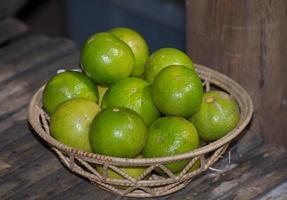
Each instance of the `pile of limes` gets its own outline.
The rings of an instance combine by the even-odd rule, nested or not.
[[[210,142],[222,137],[236,126],[240,118],[239,108],[235,100],[225,92],[215,90],[204,93],[202,82],[195,70],[190,57],[180,50],[173,48],[162,48],[149,55],[148,45],[142,36],[137,32],[129,28],[119,27],[106,32],[96,33],[87,40],[80,51],[80,62],[83,73],[72,71],[63,72],[51,78],[44,89],[43,98],[43,106],[46,112],[51,116],[50,131],[52,136],[66,145],[86,151],[116,157],[132,158],[141,157],[148,158],[170,156],[190,151],[200,147],[202,141]],[[187,164],[188,160],[183,160],[165,165],[176,174]],[[133,176],[137,176],[138,171],[142,172],[143,168],[125,168],[125,171]],[[117,174],[110,172],[111,177],[118,178]],[[103,171],[99,167],[97,171]]]

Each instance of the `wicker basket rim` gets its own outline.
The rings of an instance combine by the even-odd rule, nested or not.
[[[245,89],[232,79],[221,73],[201,65],[195,64],[196,71],[198,72],[200,76],[204,74],[205,76],[210,77],[210,82],[218,86],[220,82],[224,81],[231,87],[230,92],[235,98],[237,102],[242,103],[241,112],[241,117],[240,121],[236,127],[231,131],[223,137],[209,144],[194,150],[184,153],[166,157],[144,158],[137,159],[131,158],[123,158],[101,155],[94,153],[87,152],[77,149],[73,148],[62,143],[58,141],[46,133],[42,128],[40,124],[39,120],[35,114],[37,111],[37,105],[39,104],[44,86],[41,87],[33,96],[29,104],[28,111],[28,120],[31,125],[37,134],[44,140],[51,145],[63,151],[68,153],[93,162],[94,161],[104,163],[116,163],[120,165],[128,162],[134,165],[138,165],[163,163],[190,158],[192,157],[196,157],[214,150],[224,145],[232,140],[241,133],[242,130],[247,126],[250,121],[252,117],[253,111],[253,106],[251,98]],[[237,95],[233,95],[233,90],[237,90]],[[216,81],[211,79],[213,78],[211,77],[219,79]],[[228,90],[227,85],[223,89]],[[222,88],[223,85],[219,86]]]

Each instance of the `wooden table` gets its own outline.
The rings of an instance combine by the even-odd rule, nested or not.
[[[31,35],[24,24],[14,19],[0,19],[0,124],[0,200],[11,199],[17,200],[30,199],[59,199],[63,200],[82,199],[126,199],[105,191],[92,184],[85,179],[75,175],[65,168],[45,144],[35,136],[29,128],[26,115],[28,103],[33,93],[61,68],[69,69],[78,65],[78,49],[72,41],[61,38],[51,38],[41,35]],[[231,147],[229,152],[213,168],[222,170],[210,170],[190,183],[186,188],[176,193],[158,199],[197,199],[201,200],[214,199],[261,199],[265,200],[270,199],[287,200],[287,151],[282,147],[263,143],[260,137],[251,137],[247,135]]]

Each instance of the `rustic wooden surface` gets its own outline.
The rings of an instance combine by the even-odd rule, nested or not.
[[[72,173],[62,165],[55,155],[41,140],[37,138],[29,128],[26,119],[27,105],[33,93],[53,75],[56,74],[56,70],[60,68],[72,68],[78,64],[78,57],[77,48],[74,43],[66,39],[56,38],[50,38],[42,35],[32,36],[28,34],[23,34],[22,28],[17,28],[6,27],[10,30],[14,30],[10,34],[18,37],[10,37],[0,34],[1,47],[0,52],[0,151],[0,200],[52,199],[63,200],[103,199],[107,200],[120,199],[127,199],[105,191],[84,179]],[[279,146],[269,145],[262,142],[261,138],[252,136],[247,142],[234,144],[230,149],[231,155],[230,164],[228,152],[214,167],[223,170],[219,173],[210,170],[190,183],[186,188],[174,194],[158,198],[159,199],[197,199],[201,200],[212,199],[274,199],[281,200],[286,199],[287,163],[286,150]],[[25,27],[21,23],[13,19],[17,26]]]
[[[1,20],[0,29],[0,43],[5,43],[3,42],[8,41],[13,38],[27,31],[27,26],[12,18],[5,19],[5,18]]]
[[[287,146],[287,125],[286,121],[287,117],[287,53],[287,0],[203,0],[199,1],[195,0],[186,0],[187,38],[187,45],[188,52],[196,63],[205,65],[218,70],[228,75],[240,83],[248,90],[252,97],[255,107],[255,111],[253,121],[251,128],[254,133],[261,133],[266,141],[268,141]]]

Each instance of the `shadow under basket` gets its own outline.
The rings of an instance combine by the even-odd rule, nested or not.
[[[143,158],[133,159],[110,157],[82,151],[63,144],[51,137],[49,131],[49,117],[42,108],[42,94],[44,86],[35,93],[30,103],[28,113],[28,118],[29,122],[35,131],[44,141],[48,143],[53,151],[55,151],[62,163],[73,172],[88,179],[93,183],[95,183],[100,187],[122,196],[135,197],[152,197],[166,195],[178,191],[184,187],[196,176],[205,171],[218,160],[228,147],[231,141],[242,132],[242,131],[248,124],[252,116],[253,110],[253,105],[250,97],[246,91],[236,82],[224,75],[218,72],[200,65],[195,65],[196,70],[203,82],[206,91],[209,91],[211,87],[219,88],[233,96],[239,105],[241,116],[240,121],[236,127],[222,138],[192,151],[186,153],[173,156],[157,158]],[[175,162],[181,160],[188,160],[187,166],[179,172],[175,174],[165,167],[165,164]],[[126,167],[140,167],[144,169],[139,177],[134,178],[121,169]],[[112,179],[109,175],[111,169],[118,177]],[[194,167],[197,163],[198,167]],[[156,172],[161,171],[161,173]]]

